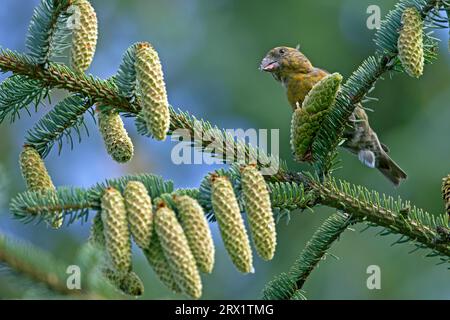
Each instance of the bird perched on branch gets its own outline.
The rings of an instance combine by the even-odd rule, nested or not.
[[[327,71],[314,67],[307,57],[300,52],[298,48],[282,47],[278,47],[271,50],[262,61],[260,68],[263,71],[271,73],[274,78],[286,88],[288,100],[293,110],[300,108],[306,96],[313,86],[323,78],[328,75]],[[359,102],[349,120],[350,125],[345,131],[344,136],[345,140],[343,147],[358,156],[359,160],[367,166],[372,168],[376,168],[397,187],[402,180],[407,178],[406,174],[388,155],[389,149],[379,141],[377,135],[369,125],[368,116]]]

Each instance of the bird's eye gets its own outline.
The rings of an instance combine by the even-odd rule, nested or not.
[[[279,52],[281,55],[285,54],[286,50],[284,49],[280,49]]]

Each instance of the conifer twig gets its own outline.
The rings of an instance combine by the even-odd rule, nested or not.
[[[267,300],[280,299],[292,299],[303,287],[306,280],[317,265],[325,256],[330,247],[349,226],[357,221],[348,215],[340,213],[335,213],[326,219],[322,225],[320,226],[306,245],[290,270],[288,274],[283,274],[277,277],[272,281],[268,283],[263,293],[263,298]]]
[[[101,299],[107,297],[117,297],[114,289],[107,284],[95,284],[87,280],[89,272],[94,272],[94,270],[83,269],[87,273],[80,275],[86,279],[82,283],[81,289],[69,289],[66,282],[69,275],[65,272],[67,267],[48,253],[32,245],[17,241],[0,234],[0,265],[3,265],[16,274],[42,285],[55,294],[62,296],[72,297],[78,299]],[[92,249],[89,253],[87,249],[83,253],[85,260],[89,254],[99,254]],[[83,261],[79,261],[79,266],[83,268]]]
[[[381,196],[377,193],[344,181],[329,180],[322,182],[310,177],[307,186],[299,187],[296,183],[274,184],[269,184],[273,206],[277,208],[286,208],[291,211],[297,208],[302,209],[320,204],[351,214],[354,219],[365,221],[374,225],[385,227],[391,233],[396,233],[415,242],[422,247],[431,249],[436,255],[440,255],[443,261],[450,261],[450,243],[445,239],[441,239],[439,228],[448,229],[448,218],[446,214],[434,216],[399,199],[395,200],[391,197]],[[30,192],[23,192],[11,200],[10,211],[18,218],[26,221],[46,219],[55,211],[63,211],[69,224],[82,219],[86,219],[90,211],[99,210],[102,192],[110,185],[121,191],[128,181],[138,181],[143,182],[153,199],[169,193],[188,194],[194,198],[198,199],[208,215],[212,215],[210,205],[205,199],[209,191],[203,188],[192,190],[175,190],[171,181],[165,181],[157,176],[145,174],[128,176],[117,179],[110,179],[89,189],[71,188],[63,187],[57,189],[57,198],[53,193],[45,194]],[[407,214],[403,211],[409,207]]]
[[[352,215],[356,218],[364,220],[378,226],[384,227],[392,233],[399,233],[411,240],[424,245],[445,257],[450,261],[450,243],[447,241],[441,242],[439,233],[438,231],[439,227],[448,228],[448,218],[446,215],[432,216],[418,208],[412,207],[408,204],[402,206],[402,200],[395,202],[392,198],[388,198],[385,204],[381,204],[379,197],[372,192],[342,182],[340,188],[336,182],[327,182],[315,188],[320,198],[319,202],[327,206],[332,207]],[[425,216],[426,224],[421,218]]]

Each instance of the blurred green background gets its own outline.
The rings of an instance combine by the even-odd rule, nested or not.
[[[393,7],[396,1],[346,0],[285,1],[193,0],[93,0],[99,19],[100,34],[97,53],[90,72],[101,77],[108,77],[114,74],[127,47],[137,41],[149,41],[158,49],[163,64],[171,104],[225,128],[280,128],[280,157],[290,159],[289,133],[290,111],[282,88],[268,75],[258,71],[259,62],[268,50],[275,46],[300,44],[302,50],[316,66],[339,72],[348,77],[366,57],[374,52],[373,31],[366,27],[367,7],[372,4],[380,5],[382,17]],[[450,56],[447,49],[448,29],[435,33],[441,40],[439,60],[426,68],[424,76],[418,81],[402,74],[379,82],[373,95],[380,100],[366,105],[376,111],[370,114],[371,123],[382,141],[390,146],[392,156],[409,175],[409,179],[396,190],[378,172],[363,167],[356,158],[341,151],[343,168],[335,174],[352,182],[407,199],[435,214],[443,211],[440,189],[442,177],[450,172]],[[446,266],[436,266],[437,258],[424,258],[425,250],[408,254],[414,247],[410,245],[390,246],[397,238],[376,236],[378,229],[372,229],[360,234],[362,227],[358,225],[355,230],[346,232],[330,251],[340,259],[330,256],[315,270],[305,286],[308,299],[450,299],[450,277]],[[132,122],[125,122],[135,143],[136,157],[126,166],[115,164],[103,149],[102,142],[92,121],[88,120],[91,135],[71,151],[67,145],[59,157],[55,149],[46,162],[56,185],[89,186],[106,178],[116,177],[129,173],[152,172],[174,180],[176,187],[197,187],[204,175],[215,168],[199,165],[175,166],[170,162],[171,141],[160,143],[138,136]],[[213,275],[204,276],[204,299],[242,299],[259,298],[265,283],[281,272],[289,268],[317,227],[333,210],[328,208],[318,208],[313,212],[295,212],[288,225],[282,220],[278,226],[278,250],[272,262],[264,262],[256,258],[254,275],[238,274],[225,253],[216,225],[212,225],[217,247],[216,266]],[[23,224],[12,219],[8,211],[8,200],[24,188],[17,163],[25,133],[46,110],[29,118],[25,113],[20,122],[10,125],[3,123],[0,127],[0,232],[16,238],[25,239],[52,252],[70,265],[78,248],[88,237],[89,224],[78,224],[56,231],[43,225]],[[24,52],[25,34],[37,0],[3,0],[0,9],[0,46]],[[136,270],[145,282],[145,298],[158,299],[184,298],[172,294],[160,284],[140,252],[135,250],[134,261]],[[0,273],[0,298],[27,298],[27,288],[16,284],[4,273]],[[366,286],[368,265],[378,265],[381,269],[381,290],[369,290]],[[302,169],[291,160],[287,163],[294,169]]]

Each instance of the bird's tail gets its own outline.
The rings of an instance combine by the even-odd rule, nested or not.
[[[377,167],[380,172],[396,186],[398,186],[402,180],[406,179],[407,178],[407,174],[389,157],[387,153],[383,152],[378,162],[378,166]]]

